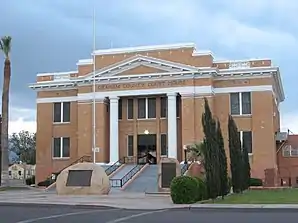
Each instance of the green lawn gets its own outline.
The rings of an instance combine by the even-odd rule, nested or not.
[[[298,204],[298,189],[277,189],[275,190],[251,190],[247,191],[242,194],[235,194],[228,196],[223,200],[219,199],[216,200],[215,203],[230,204]]]

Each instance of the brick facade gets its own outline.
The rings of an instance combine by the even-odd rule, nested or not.
[[[98,78],[96,85],[96,145],[100,150],[96,155],[96,162],[110,162],[112,147],[118,138],[118,158],[127,156],[127,135],[133,135],[133,153],[137,155],[137,134],[143,134],[146,129],[151,134],[156,134],[156,157],[158,162],[160,158],[161,144],[161,134],[168,134],[168,139],[174,139],[175,143],[169,142],[172,146],[168,149],[171,154],[177,153],[176,158],[180,161],[184,161],[183,145],[200,142],[204,136],[202,131],[201,118],[204,108],[204,97],[207,98],[214,116],[220,120],[225,143],[225,148],[228,155],[228,132],[227,127],[228,117],[231,112],[231,93],[250,92],[251,113],[244,115],[234,115],[239,131],[252,131],[252,151],[250,155],[252,175],[263,179],[265,175],[265,169],[277,169],[275,132],[279,131],[280,125],[279,103],[284,100],[282,85],[279,78],[279,69],[271,66],[271,60],[228,61],[216,62],[210,52],[204,52],[196,51],[193,45],[171,46],[117,50],[96,51],[96,74]],[[38,74],[37,82],[30,87],[37,91],[37,158],[36,175],[37,181],[43,180],[53,172],[57,171],[85,155],[92,155],[92,66],[92,60],[80,60],[77,71],[58,74]],[[180,114],[176,119],[173,115],[164,118],[160,117],[161,97],[168,97],[169,104],[169,94],[176,94],[179,98]],[[156,97],[156,117],[151,119],[138,119],[138,97]],[[70,155],[66,158],[53,158],[53,141],[54,137],[70,137]],[[53,106],[54,102],[70,102],[70,122],[64,123],[53,123],[54,111]],[[115,112],[110,103],[116,97],[122,101],[122,120],[111,119],[111,112]],[[133,119],[127,120],[127,105],[128,99],[133,99]],[[176,120],[176,125],[169,121],[169,117]],[[174,130],[169,133],[169,126],[173,126]],[[167,111],[175,111],[170,106]],[[116,130],[119,137],[114,137]],[[115,128],[115,121],[119,123]]]

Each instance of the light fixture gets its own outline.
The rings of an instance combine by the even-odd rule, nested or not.
[[[149,130],[145,130],[144,133],[144,134],[148,135],[149,134]]]

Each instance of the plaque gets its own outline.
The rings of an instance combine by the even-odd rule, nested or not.
[[[162,163],[161,166],[161,187],[164,188],[170,188],[170,185],[173,178],[176,177],[176,163]]]
[[[73,187],[87,187],[91,186],[91,179],[93,170],[69,170],[68,177],[67,179],[66,186]]]

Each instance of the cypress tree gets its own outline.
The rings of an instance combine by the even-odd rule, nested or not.
[[[206,174],[206,181],[208,192],[210,198],[215,199],[220,193],[220,188],[219,181],[220,183],[219,172],[219,167],[218,162],[219,164],[218,153],[218,145],[216,139],[216,123],[212,116],[212,114],[207,100],[205,97],[204,102],[204,106],[205,110],[202,116],[202,120],[203,130],[205,135],[204,142],[204,150],[203,150],[205,162],[204,161],[204,166]]]
[[[217,121],[217,139],[218,145],[219,163],[219,168],[220,186],[220,194],[219,194],[222,198],[227,194],[228,190],[228,177],[227,162],[227,158],[224,146],[224,140],[222,134],[220,123],[221,122]]]
[[[250,185],[251,171],[249,160],[249,157],[247,148],[245,146],[242,148],[242,152],[243,168],[243,188],[241,189],[245,190],[248,189]]]
[[[231,116],[229,116],[228,128],[229,140],[230,163],[230,165],[232,178],[232,182],[233,192],[235,193],[239,193],[242,191],[242,187],[243,161],[241,147],[241,143],[238,130],[236,124]]]

